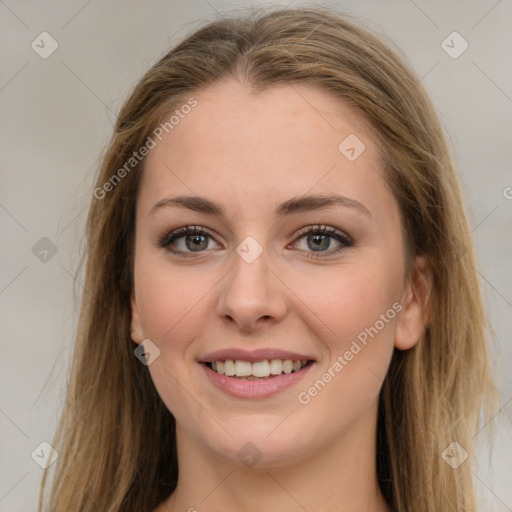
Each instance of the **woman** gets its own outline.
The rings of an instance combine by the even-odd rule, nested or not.
[[[71,381],[55,446],[60,453],[47,506],[41,499],[41,510],[169,511],[188,510],[426,511],[476,510],[470,467],[483,399],[494,395],[485,340],[485,323],[468,226],[454,166],[439,121],[417,77],[386,45],[362,28],[331,11],[303,8],[214,22],[195,32],[154,65],[138,84],[121,111],[93,195],[89,216],[86,280]]]

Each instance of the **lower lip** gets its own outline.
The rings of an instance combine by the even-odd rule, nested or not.
[[[299,371],[288,374],[283,374],[266,379],[256,380],[246,380],[219,374],[210,369],[205,363],[200,363],[211,382],[220,390],[234,397],[248,399],[264,398],[272,396],[291,387],[300,381],[310,370],[314,363],[309,364]]]

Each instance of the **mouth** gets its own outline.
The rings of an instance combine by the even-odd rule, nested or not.
[[[293,386],[300,381],[315,364],[316,360],[307,355],[275,350],[266,350],[262,349],[251,352],[236,350],[228,350],[218,351],[205,357],[198,361],[202,367],[211,383],[218,389],[229,395],[239,398],[252,399],[269,397]]]
[[[294,361],[290,359],[266,359],[254,362],[238,359],[236,360],[229,359],[210,362],[205,363],[208,368],[217,374],[244,380],[265,380],[274,378],[281,375],[296,373],[315,361],[311,360],[298,360]]]

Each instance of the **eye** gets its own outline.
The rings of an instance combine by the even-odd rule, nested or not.
[[[354,245],[354,241],[347,235],[333,227],[317,225],[304,228],[299,232],[299,236],[292,248],[297,248],[301,251],[309,252],[308,257],[319,258],[336,254],[346,248]],[[216,242],[211,234],[204,228],[200,226],[184,226],[169,233],[162,237],[159,242],[159,246],[166,249],[172,253],[181,256],[192,256],[192,253],[198,253],[206,251],[208,249],[219,249],[220,245]],[[217,247],[211,247],[212,243]]]
[[[299,245],[298,249],[310,252],[309,257],[318,258],[335,254],[346,248],[354,245],[354,241],[347,235],[333,227],[327,226],[322,226],[318,225],[305,228],[299,232],[299,237],[294,245]]]
[[[216,249],[220,247],[210,234],[203,228],[199,226],[186,226],[175,230],[167,234],[159,240],[159,245],[173,253],[179,255],[186,255],[186,253],[203,252],[207,249],[211,249],[211,242],[217,244]]]

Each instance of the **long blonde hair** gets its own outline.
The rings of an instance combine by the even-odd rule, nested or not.
[[[174,490],[178,477],[174,418],[158,396],[147,368],[134,357],[130,330],[135,208],[144,158],[127,171],[126,162],[139,150],[162,119],[191,95],[226,77],[239,76],[257,92],[282,83],[308,83],[354,106],[370,122],[383,147],[385,174],[398,203],[410,256],[422,254],[433,264],[432,317],[423,339],[412,350],[395,352],[381,392],[378,422],[376,469],[381,489],[390,506],[398,512],[474,511],[476,507],[471,470],[474,449],[472,439],[477,432],[484,397],[495,397],[488,358],[485,317],[475,267],[474,252],[457,177],[446,139],[431,103],[414,73],[394,51],[365,29],[340,14],[327,9],[299,8],[279,10],[212,22],[196,31],[164,56],[146,73],[122,108],[100,171],[88,215],[86,273],[75,350],[63,414],[53,444],[61,456],[44,476],[39,510],[57,512],[113,511],[150,512]],[[470,459],[454,470],[440,455],[454,440],[469,454]]]

